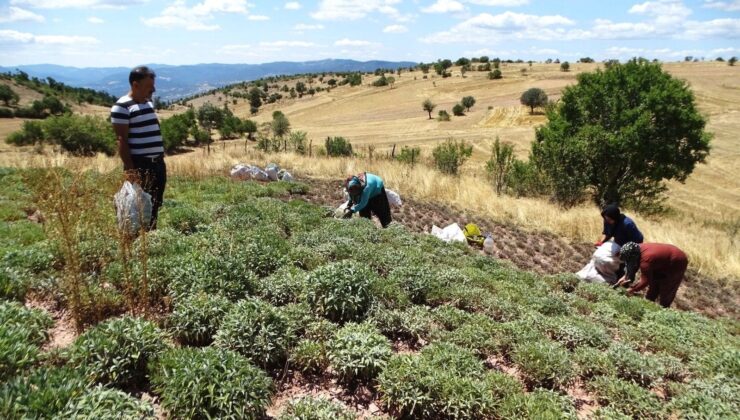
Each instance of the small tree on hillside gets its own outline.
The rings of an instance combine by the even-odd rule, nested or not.
[[[459,104],[455,104],[452,109],[454,115],[457,116],[463,116],[465,115],[464,110],[465,112],[465,109],[463,105],[458,103]]]
[[[284,138],[290,131],[290,125],[289,121],[285,115],[280,111],[275,111],[273,114],[273,118],[270,125],[271,130],[274,136],[279,139],[284,140]],[[287,145],[284,141],[283,151],[287,149]]]
[[[497,195],[501,195],[506,186],[508,177],[514,162],[514,149],[511,144],[501,143],[497,136],[493,147],[491,157],[486,163],[486,170],[495,188]]]
[[[6,106],[17,104],[19,100],[19,95],[10,88],[10,86],[4,84],[0,84],[0,101],[3,101]]]
[[[395,82],[395,78],[392,76],[390,76],[386,78],[387,83],[390,87],[392,89]]]
[[[737,61],[737,57],[733,56],[728,61],[728,65],[730,66],[734,66]]]
[[[566,72],[567,72],[570,70],[570,66],[569,62],[565,61],[566,62],[562,62],[560,66],[561,71]]]
[[[220,127],[223,120],[223,114],[221,109],[208,102],[198,109],[197,116],[198,123],[204,128],[208,135],[206,143],[207,143],[207,150],[210,154],[210,145],[212,141],[211,129]]]
[[[432,118],[431,114],[436,107],[436,103],[435,105],[430,99],[426,99],[422,104],[423,110],[429,113],[429,119],[433,119]]]
[[[459,169],[472,154],[472,146],[467,145],[464,140],[459,141],[459,142],[449,138],[445,143],[441,144],[434,148],[433,153],[433,158],[436,166],[442,173],[454,175],[458,174]]]
[[[307,90],[306,84],[304,82],[300,81],[296,83],[295,88],[295,89],[298,94],[300,99],[306,92]]]
[[[546,94],[542,89],[538,88],[530,88],[521,95],[520,100],[521,104],[528,106],[530,106],[530,113],[533,114],[535,107],[541,107],[546,105],[548,101],[548,98]]]
[[[498,69],[494,69],[493,71],[488,74],[489,79],[494,80],[501,79],[502,77],[502,72]]]
[[[330,86],[332,88],[336,87],[337,83],[336,79],[332,78],[327,81],[328,86]]]
[[[469,113],[471,107],[472,108],[475,105],[476,101],[474,97],[472,96],[466,96],[462,98],[461,103],[466,109]]]
[[[259,108],[262,104],[262,93],[258,87],[254,87],[248,91],[248,100],[250,104],[250,110],[253,114],[256,113]]]

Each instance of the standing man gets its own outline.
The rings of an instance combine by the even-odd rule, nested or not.
[[[166,168],[164,160],[164,151],[159,122],[152,103],[152,95],[155,91],[155,73],[146,66],[139,66],[130,71],[129,78],[130,90],[127,95],[121,97],[111,109],[111,118],[118,145],[118,151],[123,163],[126,179],[134,183],[139,183],[145,192],[152,196],[152,217],[148,230],[156,229],[158,211],[162,203],[166,180]]]
[[[377,216],[383,228],[387,227],[391,222],[391,212],[383,181],[379,176],[366,172],[353,176],[348,177],[345,182],[345,188],[350,197],[344,217],[350,219],[353,213],[359,213],[360,217],[371,218],[371,213]]]
[[[668,307],[672,304],[678,289],[684,278],[688,263],[687,257],[683,251],[676,247],[668,244],[648,243],[638,244],[631,241],[623,245],[619,253],[620,259],[626,263],[626,274],[616,284],[620,285],[634,281],[636,272],[640,270],[640,280],[626,291],[630,295],[648,287],[646,298],[651,301],[658,299],[659,304],[664,307]]]
[[[601,215],[604,221],[602,238],[594,244],[597,248],[607,241],[613,238],[614,242],[621,246],[628,242],[642,243],[644,239],[642,234],[632,219],[621,213],[618,205],[614,203],[608,205],[602,210]]]

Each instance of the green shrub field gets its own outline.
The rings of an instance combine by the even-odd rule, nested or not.
[[[543,276],[517,269],[460,244],[446,244],[428,235],[416,235],[397,223],[383,230],[366,219],[336,220],[323,208],[300,200],[307,187],[302,184],[237,182],[218,176],[199,179],[170,177],[158,229],[130,241],[118,235],[110,198],[120,186],[121,173],[0,169],[0,418],[151,418],[159,411],[169,418],[286,419],[347,419],[359,416],[353,390],[367,390],[365,406],[378,407],[374,415],[416,419],[547,419],[576,418],[587,405],[593,418],[730,418],[740,413],[740,324],[734,319],[709,319],[698,314],[668,309],[604,286],[580,283],[571,275]],[[62,309],[78,332],[70,344],[55,345],[53,327]],[[295,383],[322,389],[319,393],[282,393]],[[29,209],[42,211],[46,219],[43,225],[25,219]]]

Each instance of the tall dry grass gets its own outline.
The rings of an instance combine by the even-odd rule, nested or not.
[[[571,241],[594,241],[601,235],[602,223],[598,210],[594,205],[586,204],[565,210],[545,200],[496,195],[478,163],[469,163],[461,175],[457,177],[443,175],[428,165],[418,165],[414,167],[383,159],[309,157],[287,153],[267,154],[257,150],[251,145],[245,149],[243,142],[227,142],[225,148],[213,147],[210,156],[199,150],[167,158],[168,174],[198,178],[215,174],[228,175],[228,170],[237,163],[252,163],[260,165],[275,162],[299,175],[328,179],[342,179],[348,174],[367,170],[379,174],[388,186],[403,195],[417,199],[446,203],[471,210],[474,214],[500,222],[514,224],[528,230],[540,230],[553,232]],[[646,241],[676,244],[689,255],[691,267],[706,275],[737,281],[740,277],[740,254],[734,249],[737,233],[711,226],[700,220],[679,213],[658,218],[650,218],[640,214],[629,213],[645,235]],[[99,155],[91,158],[77,158],[59,154],[39,155],[28,154],[24,159],[0,157],[0,166],[33,167],[46,167],[61,166],[78,170],[94,170],[105,172],[121,168],[118,158]]]

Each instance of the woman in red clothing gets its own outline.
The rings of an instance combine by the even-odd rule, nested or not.
[[[640,280],[626,291],[630,295],[647,287],[646,299],[653,301],[658,300],[660,305],[664,307],[670,306],[683,279],[688,263],[687,255],[678,248],[670,244],[647,243],[639,244],[632,242],[628,242],[621,249],[619,254],[620,258],[626,265],[626,275],[616,283],[619,285],[634,281],[636,272],[640,270]]]

